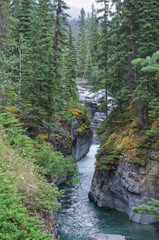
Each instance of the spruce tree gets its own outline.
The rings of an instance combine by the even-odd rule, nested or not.
[[[78,39],[80,39],[82,36],[83,29],[85,28],[85,22],[86,14],[84,8],[82,8],[80,12],[80,15],[78,19],[78,33],[79,31],[78,35]]]
[[[86,64],[86,59],[88,51],[88,44],[86,34],[85,28],[83,28],[82,35],[80,39],[79,38],[80,42],[78,53],[78,72],[81,80],[83,80],[84,72],[85,74]]]
[[[1,0],[0,7],[0,50],[6,51],[7,46],[6,46],[11,40],[10,31],[11,33],[11,27],[14,21],[14,20],[11,16],[10,6],[11,2],[11,0],[5,1],[7,0]]]
[[[71,26],[69,26],[68,39],[67,47],[65,57],[65,79],[64,83],[65,85],[65,97],[67,101],[70,100],[71,96],[73,99],[77,99],[77,88],[76,84],[75,79],[77,76],[77,54],[74,42],[73,32],[72,34]]]
[[[99,28],[98,21],[95,8],[94,9],[94,5],[92,5],[92,8],[90,22],[90,26],[89,39],[90,53],[91,51],[92,60],[93,64],[95,61],[95,57],[97,53],[98,45],[97,47],[98,43],[99,33]]]
[[[90,80],[92,75],[93,69],[92,58],[90,50],[88,49],[86,58],[86,62],[84,72],[84,78],[88,80]]]
[[[105,91],[105,106],[104,108],[106,116],[108,115],[108,96],[109,82],[108,63],[108,52],[109,40],[108,36],[109,24],[108,15],[109,17],[109,4],[108,6],[109,1],[107,0],[97,0],[97,3],[102,3],[102,8],[98,10],[98,14],[100,14],[99,20],[100,22],[100,28],[101,28],[99,37],[98,42],[99,47],[96,55],[96,59],[98,67],[98,71],[97,73],[92,80],[92,84],[94,85],[94,90],[97,91],[100,89],[104,89]],[[97,83],[98,81],[98,85]]]
[[[31,39],[30,38],[30,32],[32,16],[34,6],[32,6],[36,3],[32,0],[22,0],[21,4],[17,12],[16,13],[16,17],[18,20],[18,24],[16,26],[14,34],[15,34],[15,39],[18,39],[20,35],[21,34],[22,34],[24,39],[27,40]]]
[[[68,8],[65,2],[61,0],[56,0],[55,2],[54,0],[55,6],[55,12],[56,10],[55,17],[54,31],[53,38],[53,51],[54,55],[53,60],[53,64],[55,76],[56,85],[57,87],[57,92],[59,89],[59,93],[64,94],[65,94],[65,92],[64,85],[62,81],[64,77],[64,66],[63,62],[64,58],[64,50],[66,49],[67,43],[67,28],[68,24],[67,20],[68,14],[64,12],[68,9]],[[57,97],[57,102],[59,102],[59,110],[63,103],[63,99],[60,94]]]
[[[136,41],[137,47],[137,56],[139,57],[143,57],[150,56],[159,49],[159,16],[158,12],[159,8],[159,1],[155,0],[143,1],[141,4],[141,1],[137,0],[133,2],[136,10],[136,16],[135,23],[137,27],[137,37]]]

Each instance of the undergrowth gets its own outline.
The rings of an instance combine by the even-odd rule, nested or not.
[[[18,194],[11,193],[15,190],[12,185],[11,182],[6,180],[7,178],[6,173],[3,173],[0,169],[0,204],[1,208],[0,215],[0,239],[3,240],[34,240],[52,240],[51,236],[47,235],[42,232],[39,232],[40,229],[42,229],[42,225],[40,225],[40,222],[34,217],[30,217],[27,213],[27,209],[22,206],[19,202],[24,198]]]
[[[63,191],[59,191],[57,187],[47,181],[45,176],[54,178],[53,179],[65,181],[72,178],[77,169],[76,165],[71,157],[64,157],[61,153],[53,152],[51,146],[46,144],[41,138],[33,139],[26,135],[19,120],[11,113],[1,110],[0,115],[0,191],[0,204],[3,209],[0,213],[0,239],[6,239],[4,240],[14,239],[18,240],[19,239],[37,240],[42,239],[51,239],[50,236],[38,231],[40,230],[41,224],[35,217],[44,212],[54,212],[58,210],[60,206],[58,199],[61,195]]]
[[[126,158],[129,163],[137,164],[141,166],[145,166],[149,159],[149,151],[153,149],[159,150],[159,118],[157,109],[158,102],[154,108],[152,103],[153,110],[150,111],[149,116],[149,123],[147,128],[143,129],[141,123],[139,116],[138,117],[137,101],[138,100],[134,99],[129,106],[124,108],[122,114],[114,114],[114,111],[109,115],[107,119],[98,130],[99,138],[101,142],[101,145],[96,156],[97,161],[96,164],[96,168],[102,170],[109,170],[115,165],[119,164],[123,156]],[[159,156],[156,160],[159,161]]]

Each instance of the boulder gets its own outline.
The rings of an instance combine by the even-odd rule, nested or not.
[[[96,234],[94,235],[89,237],[85,240],[129,240],[131,239],[120,235],[106,234]]]

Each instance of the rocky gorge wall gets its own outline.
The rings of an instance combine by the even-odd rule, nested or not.
[[[72,143],[72,155],[75,160],[75,161],[79,161],[81,159],[86,156],[89,151],[92,144],[93,139],[92,134],[92,132],[90,132],[90,133],[86,131],[84,134],[79,134],[78,130],[80,127],[80,126],[79,122],[75,121],[72,125],[71,131]]]
[[[156,177],[159,173],[159,163],[157,160],[157,156],[159,155],[159,151],[149,153],[149,160],[146,166],[140,166],[136,164],[131,163],[123,156],[121,161],[119,165],[112,169],[108,171],[102,170],[96,170],[93,177],[91,188],[89,194],[89,198],[96,203],[99,207],[103,207],[115,209],[128,215],[130,220],[138,223],[147,224],[153,223],[159,221],[159,220],[155,219],[154,215],[146,214],[140,214],[132,211],[133,206],[140,206],[141,204],[145,204],[153,198],[155,199],[159,199],[159,184]]]
[[[72,124],[67,126],[67,125],[58,126],[58,130],[57,130],[56,134],[52,134],[50,141],[52,143],[54,151],[58,151],[62,152],[64,156],[70,156],[72,155],[75,161],[76,162],[86,156],[89,151],[92,144],[93,138],[93,132],[92,132],[90,123],[87,118],[84,117],[86,116],[83,116],[81,111],[77,109],[71,109],[72,113],[74,117],[74,120]],[[62,133],[65,132],[65,134]]]
[[[140,119],[136,117],[136,113],[137,109],[136,105],[136,101],[134,101],[126,108],[124,112],[113,119],[111,119],[110,125],[103,125],[99,131],[100,135],[101,143],[96,159],[96,169],[93,177],[89,197],[93,201],[100,207],[111,208],[127,214],[132,221],[144,224],[150,224],[159,221],[159,219],[155,219],[154,215],[137,213],[131,210],[134,207],[138,207],[144,204],[146,204],[153,199],[159,200],[159,140],[158,136],[159,130],[159,122],[153,122],[151,118],[149,125],[149,130],[143,130],[142,128]]]

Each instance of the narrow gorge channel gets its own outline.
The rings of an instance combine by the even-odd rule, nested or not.
[[[132,239],[141,240],[159,240],[159,229],[153,225],[142,225],[129,221],[128,217],[124,214],[118,212],[114,210],[110,210],[98,208],[95,204],[89,201],[88,197],[88,193],[90,189],[91,182],[93,175],[94,171],[95,155],[98,149],[98,145],[92,145],[90,151],[87,156],[77,163],[80,176],[80,183],[69,186],[64,186],[63,188],[65,192],[61,200],[62,207],[61,211],[60,220],[60,235],[59,240],[85,240],[89,236],[97,233],[112,234],[117,234],[127,236]]]

